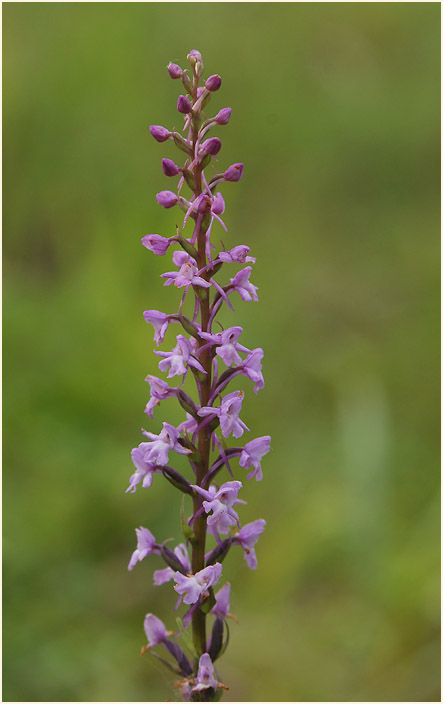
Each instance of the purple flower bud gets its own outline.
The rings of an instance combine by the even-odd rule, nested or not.
[[[182,77],[183,71],[180,66],[174,63],[170,62],[168,66],[168,72],[171,78],[173,79],[177,79]]]
[[[163,623],[159,618],[149,612],[145,617],[144,624],[144,628],[149,645],[151,648],[156,646],[166,639],[168,634],[165,627]]]
[[[163,159],[162,160],[162,169],[164,174],[169,177],[172,177],[178,174],[180,171],[179,167],[175,164],[173,160],[165,158]]]
[[[187,114],[191,112],[191,104],[189,100],[186,96],[180,95],[177,102],[177,109],[180,113]]]
[[[176,205],[178,201],[178,196],[171,191],[165,190],[167,191],[162,191],[156,194],[156,200],[162,207],[166,208],[170,208]]]
[[[237,163],[232,165],[224,172],[223,176],[225,181],[235,182],[240,180],[243,175],[243,168],[244,168],[242,163]]]
[[[197,50],[191,50],[188,55],[187,57],[191,64],[192,63],[198,61],[202,62],[202,57],[201,53]]]
[[[213,137],[203,142],[201,149],[204,154],[208,154],[212,156],[217,155],[220,150],[222,145],[220,139]]]
[[[229,263],[233,262],[240,263],[246,263],[250,262],[255,263],[256,259],[253,257],[248,256],[250,249],[247,245],[237,245],[228,252],[224,251],[220,252],[218,256],[221,261]]]
[[[162,256],[166,253],[171,243],[170,243],[169,239],[163,237],[159,235],[153,234],[155,235],[147,235],[142,238],[141,241],[144,246],[155,254],[161,256]]]
[[[204,71],[204,67],[201,54],[198,50],[191,50],[188,55],[187,58],[197,77],[200,77]]]
[[[229,107],[220,110],[218,114],[213,118],[216,123],[220,125],[224,125],[228,124],[229,121],[231,116],[232,109]]]
[[[220,88],[222,80],[220,76],[216,74],[209,76],[205,83],[205,87],[208,91],[213,92],[217,91]]]
[[[171,137],[171,132],[165,128],[161,126],[157,125],[151,125],[149,128],[151,134],[159,143],[163,142],[167,140]]]
[[[204,89],[201,86],[197,88],[197,99],[201,97],[202,94]]]

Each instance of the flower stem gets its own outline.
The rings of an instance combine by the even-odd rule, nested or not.
[[[192,556],[191,560],[192,570],[194,574],[203,569],[205,565],[206,537],[207,522],[204,511],[195,521],[193,527],[196,541],[192,547]],[[211,432],[208,423],[201,428],[198,437],[198,450],[201,460],[197,467],[197,484],[201,487],[209,468]],[[201,340],[200,347],[206,346],[199,359],[206,373],[204,380],[200,382],[199,394],[201,407],[208,404],[211,391],[212,381],[211,375],[212,369],[212,359],[210,350],[205,344],[205,340]],[[193,641],[198,657],[206,651],[207,646],[206,635],[206,616],[199,607],[192,616]],[[206,258],[205,245],[207,228],[203,227],[203,215],[198,213],[194,232],[198,246],[198,265],[199,269],[206,267]],[[202,332],[207,332],[210,315],[210,306],[209,295],[206,289],[199,289],[203,292],[200,299],[200,323]],[[201,191],[201,175],[198,165],[195,169],[196,195]],[[195,514],[201,506],[202,498],[196,494],[193,500]]]

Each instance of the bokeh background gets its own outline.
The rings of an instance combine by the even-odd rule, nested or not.
[[[139,246],[145,233],[173,234],[178,213],[158,208],[153,194],[171,185],[161,174],[160,159],[176,155],[173,144],[158,145],[148,134],[149,123],[181,126],[175,106],[181,83],[170,81],[165,69],[169,59],[183,64],[190,48],[202,50],[208,74],[220,72],[224,84],[209,108],[233,107],[231,123],[217,132],[224,141],[219,164],[246,163],[244,181],[225,185],[227,246],[247,242],[257,258],[252,281],[261,288],[259,304],[237,302],[235,315],[226,312],[224,324],[243,324],[245,345],[263,347],[266,388],[255,398],[249,385],[243,416],[255,435],[272,434],[272,452],[264,462],[265,481],[246,485],[243,522],[263,516],[269,524],[258,545],[259,571],[249,572],[239,549],[225,563],[225,574],[233,584],[232,609],[241,625],[232,624],[230,646],[220,665],[229,701],[439,700],[439,245],[440,5],[433,3],[194,3],[3,3],[4,152],[4,636],[4,701],[151,701],[177,698],[168,674],[149,656],[140,659],[144,613],[154,611],[172,627],[173,589],[150,586],[155,557],[127,573],[127,562],[135,544],[134,527],[144,524],[160,539],[179,535],[178,494],[165,482],[124,495],[131,469],[129,450],[141,441],[142,424],[157,433],[162,420],[181,421],[173,401],[165,402],[151,424],[142,412],[149,393],[143,377],[156,369],[151,330],[140,315],[146,307],[175,311],[178,291],[162,288],[159,274],[169,266]]]

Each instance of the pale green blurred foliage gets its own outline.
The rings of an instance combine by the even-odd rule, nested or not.
[[[151,423],[142,412],[149,393],[143,376],[156,370],[151,329],[140,316],[146,307],[176,311],[178,291],[163,288],[158,275],[170,266],[139,246],[144,233],[173,234],[178,212],[160,209],[153,194],[171,186],[159,169],[162,156],[176,157],[172,144],[157,145],[148,134],[148,123],[181,126],[175,105],[180,83],[169,80],[165,67],[170,59],[181,64],[191,47],[201,50],[209,73],[220,72],[224,82],[210,109],[232,106],[232,123],[216,132],[224,141],[219,163],[245,162],[244,181],[225,185],[227,246],[248,243],[257,259],[251,280],[260,287],[258,304],[235,301],[236,313],[224,312],[223,323],[244,325],[244,344],[263,347],[266,388],[255,398],[250,384],[242,416],[255,435],[272,434],[272,452],[263,463],[265,481],[244,487],[243,522],[264,516],[269,524],[258,545],[259,571],[249,572],[239,550],[225,562],[224,573],[233,585],[232,610],[241,623],[231,626],[231,644],[219,667],[229,688],[225,700],[439,700],[439,164],[440,6],[432,3],[346,3],[318,4],[4,3],[4,33],[4,700],[160,700],[175,697],[169,677],[149,655],[140,660],[143,614],[153,610],[172,628],[173,589],[151,587],[156,558],[125,571],[135,543],[134,527],[145,524],[160,539],[179,535],[178,495],[165,481],[125,496],[131,465],[129,452],[142,438],[139,427],[183,419],[172,400],[164,403]]]

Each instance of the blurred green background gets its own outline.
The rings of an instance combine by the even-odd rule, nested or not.
[[[179,535],[178,494],[165,482],[124,495],[132,469],[129,450],[140,442],[142,424],[157,433],[163,419],[178,423],[183,415],[166,401],[150,423],[142,411],[149,395],[144,375],[156,372],[157,359],[152,353],[152,331],[140,315],[145,308],[177,310],[178,292],[163,288],[158,275],[171,266],[140,247],[140,237],[149,232],[172,236],[178,213],[158,208],[153,194],[172,185],[161,173],[160,158],[178,156],[172,144],[157,145],[148,133],[149,123],[181,126],[175,106],[181,83],[170,81],[165,68],[170,59],[183,65],[191,47],[202,51],[207,74],[220,73],[224,81],[208,112],[232,106],[232,123],[216,132],[224,141],[219,163],[245,162],[244,181],[224,186],[228,247],[247,242],[257,258],[252,281],[261,288],[259,304],[236,301],[236,313],[221,316],[225,325],[243,324],[245,345],[263,347],[266,388],[255,398],[249,385],[242,416],[255,435],[272,434],[272,452],[264,462],[265,481],[246,485],[242,521],[264,517],[269,524],[258,545],[259,570],[249,572],[240,551],[233,552],[223,569],[233,588],[231,608],[241,625],[232,624],[230,646],[220,665],[229,701],[439,700],[439,262],[440,4],[431,3],[355,3],[307,4],[3,3],[4,153],[4,701],[151,701],[177,698],[168,674],[149,656],[140,659],[144,613],[154,611],[172,628],[173,589],[151,587],[155,557],[127,573],[127,561],[135,546],[134,528],[142,523],[160,539]]]

